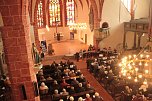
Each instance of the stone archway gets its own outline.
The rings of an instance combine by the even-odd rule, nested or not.
[[[1,0],[0,5],[0,12],[1,12],[4,25],[4,26],[0,28],[0,30],[2,33],[2,38],[4,46],[4,51],[6,55],[6,62],[8,66],[9,75],[11,83],[12,95],[12,101],[20,101],[24,100],[33,101],[40,101],[39,97],[36,97],[34,93],[34,87],[33,82],[36,82],[36,77],[34,71],[34,66],[32,58],[31,49],[30,31],[29,26],[30,24],[28,12],[28,0]]]

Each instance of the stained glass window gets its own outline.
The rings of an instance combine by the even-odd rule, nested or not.
[[[43,8],[43,4],[42,0],[40,0],[39,4],[38,2],[37,16],[37,23],[38,27],[43,27],[44,25],[44,21]]]
[[[66,3],[66,24],[69,25],[72,23],[74,23],[75,19],[75,15],[74,11],[75,9],[74,0],[67,0]]]
[[[129,12],[131,12],[131,0],[121,0],[122,2]]]
[[[61,11],[60,7],[61,9],[60,4],[60,0],[49,0],[49,22],[50,26],[57,26],[55,25],[61,26],[62,22],[61,24]]]

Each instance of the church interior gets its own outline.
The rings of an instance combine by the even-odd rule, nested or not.
[[[0,0],[0,101],[152,101],[152,24],[152,0]]]

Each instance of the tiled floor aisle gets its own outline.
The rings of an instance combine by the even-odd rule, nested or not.
[[[81,50],[79,49],[87,49],[88,47],[89,46],[77,40],[65,40],[67,41],[55,42],[57,43],[52,43],[53,48],[55,51],[55,55],[60,55],[73,54],[79,51]]]

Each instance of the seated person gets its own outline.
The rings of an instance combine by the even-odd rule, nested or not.
[[[9,77],[5,77],[7,78],[4,80],[5,85],[9,87],[10,87],[11,83]]]
[[[45,81],[47,80],[43,77],[45,76],[40,76],[40,81]]]
[[[81,74],[78,79],[79,82],[86,82],[86,80],[84,76],[82,75],[84,74]]]
[[[60,94],[59,94],[57,89],[55,89],[54,92],[53,97],[60,97]]]
[[[83,101],[83,99],[84,98],[80,97],[79,96],[78,101]]]
[[[96,92],[94,96],[93,97],[93,101],[104,101],[102,97],[98,95],[100,94]]]
[[[143,97],[145,96],[140,93],[137,93],[136,96],[133,96],[132,101],[147,101],[145,97]]]
[[[69,75],[70,69],[66,68],[65,70],[64,68],[64,74],[67,74],[68,73]]]
[[[61,90],[64,91],[59,94],[65,95],[69,95],[69,92],[66,91],[66,89]]]
[[[76,92],[73,86],[72,85],[69,91],[70,96],[71,95],[76,93]]]
[[[85,101],[92,101],[92,97],[91,99],[90,94],[86,94],[86,96]]]
[[[82,83],[79,83],[78,87],[76,89],[77,93],[84,92],[85,90],[85,89],[82,85]]]
[[[48,92],[48,87],[44,84],[46,83],[42,82],[40,88],[39,87],[40,93],[41,94],[47,94]]]
[[[49,76],[45,79],[47,80],[53,80],[52,76],[51,78],[50,75],[48,75]]]
[[[52,87],[54,90],[57,89],[59,90],[59,86],[60,87],[57,81],[55,79],[53,84]]]
[[[93,86],[92,88],[90,84],[87,84],[86,89],[86,91],[93,90],[94,90]]]
[[[70,60],[67,60],[66,64],[69,66],[71,64]]]
[[[65,78],[64,80],[63,78],[62,83],[60,83],[61,88],[67,88],[65,87],[70,86],[70,84],[66,83]]]
[[[75,77],[76,75],[74,71],[75,70],[71,70],[69,73],[70,78],[71,77]]]
[[[74,97],[72,96],[70,96],[68,100],[69,101],[74,101]]]
[[[76,79],[76,78],[75,76],[71,82],[71,85],[75,87],[77,87],[79,83]]]
[[[148,96],[147,92],[148,86],[148,84],[142,84],[139,89],[139,91],[140,91],[146,96]]]
[[[42,76],[43,74],[43,69],[40,69],[38,72],[38,76]]]
[[[128,87],[130,86],[125,86],[125,88],[124,92],[128,95],[130,95],[132,93],[132,89],[130,88]]]
[[[78,70],[74,73],[76,73],[76,76],[80,76],[82,74],[80,70]]]
[[[129,86],[125,86],[125,88],[124,92],[126,96],[126,101],[131,101],[132,97],[132,90]]]

